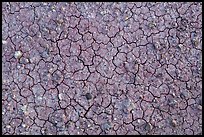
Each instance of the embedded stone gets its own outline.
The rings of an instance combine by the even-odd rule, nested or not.
[[[62,93],[59,94],[59,99],[61,100],[63,97]]]
[[[14,55],[15,58],[18,59],[22,56],[22,52],[20,51],[16,51]]]
[[[178,48],[182,49],[183,48],[183,44],[179,44],[178,47]]]
[[[198,110],[202,110],[202,105],[199,105],[197,106]]]
[[[2,44],[7,44],[7,41],[3,40],[2,39]]]
[[[148,131],[152,130],[152,126],[151,123],[147,123],[144,125],[144,129],[147,131]]]
[[[86,93],[86,95],[85,95],[87,100],[88,100],[92,99],[92,95],[90,93]]]
[[[111,126],[111,123],[110,122],[106,122],[102,124],[101,127],[103,131],[110,130]]]
[[[173,119],[171,122],[171,125],[174,127],[178,126],[177,125],[177,121]]]
[[[27,105],[25,105],[21,107],[21,111],[22,110],[25,112],[27,109]]]

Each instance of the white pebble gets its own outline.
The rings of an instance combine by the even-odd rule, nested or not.
[[[11,126],[9,125],[7,125],[6,128],[11,128]]]
[[[63,95],[62,94],[61,92],[59,95],[59,99],[61,100]]]
[[[133,113],[136,111],[132,110],[132,114]]]
[[[22,56],[22,52],[20,51],[16,51],[14,56],[15,56],[16,59],[20,58]]]
[[[27,105],[25,105],[20,108],[25,112],[27,109]]]
[[[21,125],[24,127],[26,127],[26,125],[24,124]]]
[[[202,106],[200,105],[199,104],[197,108],[200,110],[202,110]]]
[[[7,41],[3,40],[2,39],[2,44],[7,44]]]
[[[184,46],[181,44],[177,45],[181,48]]]

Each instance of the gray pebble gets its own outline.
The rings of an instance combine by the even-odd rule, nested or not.
[[[85,95],[87,100],[88,100],[92,99],[92,95],[90,93],[86,93]]]

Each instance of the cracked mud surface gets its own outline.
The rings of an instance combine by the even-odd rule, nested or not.
[[[21,134],[38,135],[45,134],[60,135],[75,134],[89,135],[118,134],[138,134],[145,135],[176,134],[185,135],[202,134],[202,71],[202,3],[195,2],[173,3],[138,3],[46,3],[17,3],[13,2],[9,3],[3,2],[2,7],[2,135]]]

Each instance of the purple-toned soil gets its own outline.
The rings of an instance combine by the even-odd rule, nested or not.
[[[202,134],[202,37],[202,2],[152,3],[148,2],[126,3],[108,3],[50,3],[2,2],[2,134],[7,135],[18,134],[37,135],[65,135],[69,134],[96,135],[111,134],[169,135],[178,134],[185,135]]]

